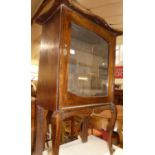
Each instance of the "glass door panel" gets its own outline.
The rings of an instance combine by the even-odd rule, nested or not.
[[[69,63],[68,84],[68,91],[75,95],[84,97],[103,96],[107,96],[108,94],[108,57],[108,44],[105,40],[95,33],[90,31],[87,29],[72,23],[71,28],[71,35],[70,54]]]

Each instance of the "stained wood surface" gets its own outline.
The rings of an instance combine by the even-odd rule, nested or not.
[[[104,22],[102,22],[97,18],[92,15],[82,12],[76,8],[72,8],[65,5],[64,4],[60,5],[58,1],[55,5],[59,5],[59,7],[55,7],[51,10],[42,16],[40,16],[40,21],[43,25],[42,30],[41,45],[41,49],[39,67],[39,73],[37,97],[36,130],[36,145],[35,149],[36,155],[41,155],[44,148],[45,136],[47,129],[47,121],[46,119],[48,110],[52,113],[50,121],[52,125],[53,155],[59,155],[60,138],[62,130],[62,121],[70,117],[75,116],[84,116],[83,124],[81,129],[82,141],[85,142],[87,141],[88,132],[88,118],[92,115],[101,111],[109,109],[111,112],[111,116],[109,130],[109,134],[108,143],[110,154],[112,155],[113,151],[112,146],[112,133],[116,119],[117,112],[114,103],[113,105],[114,95],[114,70],[115,48],[116,38],[117,32],[107,27]],[[108,95],[105,97],[85,97],[77,96],[72,94],[67,91],[68,70],[70,51],[71,22],[74,22],[79,25],[86,28],[91,31],[104,38],[109,44],[109,65],[108,74]],[[60,2],[69,2],[66,0],[64,0]]]

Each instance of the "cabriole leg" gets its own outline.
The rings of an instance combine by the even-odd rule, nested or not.
[[[62,121],[61,114],[59,112],[55,112],[52,117],[52,155],[59,155],[59,148],[61,136],[62,125]]]
[[[111,116],[109,130],[108,147],[109,146],[110,155],[112,155],[114,151],[112,145],[112,136],[115,124],[117,115],[117,112],[115,104],[111,104],[110,107],[111,112]]]
[[[84,143],[88,141],[88,129],[89,117],[84,117],[83,122],[81,128],[81,139],[83,143]]]
[[[46,128],[46,112],[43,108],[38,105],[36,107],[36,139],[35,148],[35,152],[34,150],[35,155],[42,155],[42,153],[44,149],[45,140]]]

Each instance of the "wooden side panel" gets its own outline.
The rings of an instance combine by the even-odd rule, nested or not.
[[[58,76],[59,68],[59,55],[60,35],[60,9],[53,17],[49,22],[44,25],[43,26],[42,32],[41,49],[39,66],[39,70],[38,89],[37,100],[37,104],[49,110],[54,110],[57,108],[58,98],[58,91],[59,93],[58,86],[58,80],[59,74]]]

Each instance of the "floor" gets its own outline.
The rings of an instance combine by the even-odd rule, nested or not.
[[[109,155],[109,151],[108,148],[107,143],[103,140],[94,136],[90,135],[88,138],[88,142],[84,143],[81,142],[80,138],[71,142],[64,144],[60,146],[59,155]],[[120,147],[113,146],[115,150],[114,154],[112,155],[123,155],[123,149],[119,148]],[[51,150],[47,150],[43,152],[43,155],[52,155]]]

